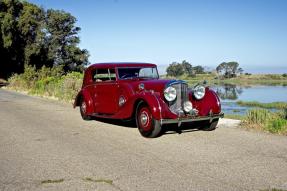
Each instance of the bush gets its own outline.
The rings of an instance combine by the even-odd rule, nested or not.
[[[255,124],[259,125],[264,124],[269,120],[270,116],[270,114],[268,110],[264,109],[252,109],[247,112],[246,119],[247,123],[251,124]]]
[[[258,129],[272,133],[281,134],[287,135],[287,123],[286,116],[287,118],[287,113],[286,109],[279,112],[274,113],[269,111],[265,109],[252,109],[248,111],[243,123],[246,127],[256,129]]]
[[[284,73],[282,76],[286,78],[287,77],[287,73]]]
[[[81,88],[83,76],[81,73],[77,72],[72,72],[62,77],[62,78],[60,90],[58,93],[60,94],[56,96],[60,98],[60,99],[67,100],[72,100],[76,95],[80,88]]]
[[[286,134],[287,130],[286,132],[287,126],[287,120],[278,118],[279,119],[274,119],[269,122],[267,126],[265,126],[265,130],[270,131],[268,132],[274,133],[281,134],[279,133],[285,132]]]
[[[55,67],[51,68],[43,67],[37,71],[34,67],[26,66],[24,71],[25,72],[19,75],[13,75],[9,80],[9,87],[13,89],[20,90],[28,91],[28,93],[43,96],[52,96],[58,98],[59,100],[63,100],[68,101],[73,100],[80,88],[82,84],[83,74],[78,72],[73,72],[63,75],[62,68],[60,67]]]

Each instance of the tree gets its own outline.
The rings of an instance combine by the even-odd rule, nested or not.
[[[236,62],[224,62],[220,64],[216,67],[217,74],[218,73],[220,75],[224,76],[225,78],[229,78],[236,77],[237,72],[238,74],[238,70],[239,64]],[[242,67],[240,71],[242,70],[243,71]]]
[[[242,68],[238,68],[237,73],[242,74],[243,74],[244,70]]]
[[[44,26],[45,17],[45,13],[43,9],[33,4],[25,2],[23,2],[23,8],[21,12],[21,16],[19,17],[18,24],[18,28],[22,30],[20,30],[21,34],[21,38],[23,39],[24,51],[24,64],[26,64],[34,66],[38,69],[42,67],[44,65],[48,65],[47,62],[47,51],[45,48],[45,33],[43,32]]]
[[[62,11],[50,9],[47,11],[46,22],[46,28],[47,32],[46,34],[47,38],[48,50],[48,56],[49,60],[52,60],[54,65],[63,65],[64,71],[75,70],[80,70],[82,66],[88,64],[88,50],[82,50],[77,46],[80,42],[78,34],[79,30],[80,32],[80,27],[75,27],[76,18],[69,13]]]
[[[184,72],[185,73],[189,76],[193,76],[194,75],[193,70],[193,68],[191,64],[185,60],[183,60],[181,64],[183,68]]]
[[[193,67],[193,69],[196,75],[197,74],[201,74],[205,73],[204,70],[205,69],[201,66],[200,65]]]
[[[21,72],[25,69],[21,63],[23,62],[23,45],[19,30],[17,25],[23,5],[19,1],[15,0],[1,0],[0,3],[0,53],[1,57],[0,72],[0,78],[6,78],[13,72]]]
[[[52,67],[55,66],[62,66],[66,73],[67,72],[73,70],[80,71],[84,65],[88,64],[88,51],[78,47],[80,41],[78,35],[80,28],[75,26],[76,18],[69,13],[61,11],[50,9],[46,11],[36,5],[26,1],[14,0],[0,0],[0,53],[1,57],[0,70],[0,78],[8,78],[13,73],[22,73],[24,70],[24,65],[29,65],[34,66],[38,69],[44,66]]]
[[[184,70],[182,66],[182,64],[175,62],[173,62],[173,63],[169,65],[166,71],[168,76],[173,76],[177,77],[184,74]]]

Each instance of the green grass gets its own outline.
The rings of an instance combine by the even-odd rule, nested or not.
[[[58,179],[52,180],[48,179],[50,180],[45,180],[41,181],[41,184],[46,184],[57,183],[61,183],[65,180],[63,179]]]
[[[18,75],[14,75],[9,79],[9,83],[8,88],[15,90],[28,92],[29,94],[43,96],[54,97],[60,100],[68,101],[72,101],[75,97],[78,91],[82,85],[83,74],[78,72],[71,72],[64,75],[59,68],[48,68],[44,67],[38,71],[34,68],[29,66],[25,68],[24,73]]]
[[[269,110],[257,108],[256,109],[252,109],[248,111],[243,121],[242,126],[249,129],[255,129],[268,132],[275,134],[287,135],[287,109],[283,110],[279,112],[270,112]]]
[[[85,181],[99,183],[104,183],[112,185],[113,184],[113,180],[105,179],[94,179],[90,177],[86,177],[82,179]]]
[[[245,75],[241,75],[237,77],[228,79],[222,79],[215,73],[212,73],[208,74],[198,74],[194,77],[188,77],[187,75],[183,75],[176,78],[186,81],[190,84],[194,84],[202,82],[205,80],[207,81],[209,85],[220,84],[224,84],[245,85],[287,85],[287,78],[280,74],[261,74]],[[163,74],[162,78],[174,78],[176,77],[168,77],[164,75]]]
[[[266,103],[262,103],[255,101],[237,101],[236,103],[241,106],[256,107],[270,109],[283,109],[287,108],[287,102],[276,102]]]

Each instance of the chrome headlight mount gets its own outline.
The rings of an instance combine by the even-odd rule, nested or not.
[[[203,98],[205,95],[205,87],[201,85],[198,85],[194,87],[193,92],[194,97],[199,100]]]
[[[120,96],[119,98],[119,102],[118,103],[121,108],[124,104],[125,104],[126,100],[124,96]]]
[[[166,100],[170,102],[175,100],[177,96],[177,93],[175,88],[171,86],[167,87],[164,91],[164,96]]]

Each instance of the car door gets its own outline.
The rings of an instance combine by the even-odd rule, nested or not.
[[[118,87],[116,79],[115,71],[114,69],[102,68],[101,68],[96,70],[96,74],[94,76],[94,96],[95,112],[99,114],[104,114],[111,115],[116,113],[118,109],[118,100],[119,98]]]

